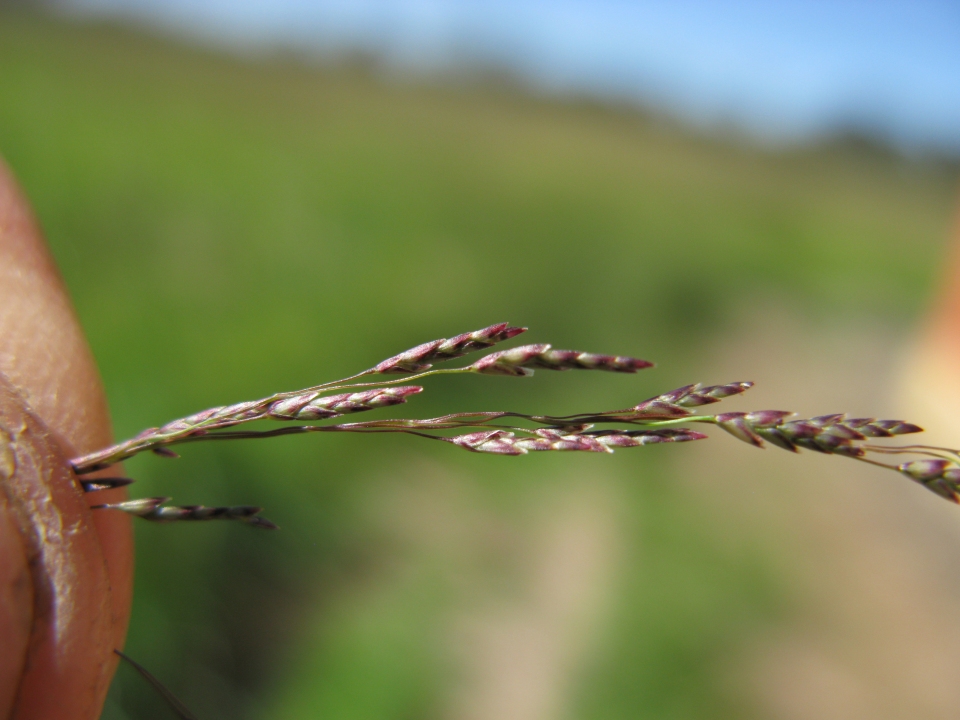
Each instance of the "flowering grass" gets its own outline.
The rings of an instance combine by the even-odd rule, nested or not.
[[[0,129],[4,152],[35,204],[102,370],[120,439],[197,409],[313,384],[320,363],[338,378],[423,339],[517,314],[558,346],[650,354],[664,370],[631,377],[595,373],[514,379],[428,379],[410,405],[315,424],[491,408],[558,413],[626,406],[688,380],[747,377],[822,408],[872,410],[890,386],[883,357],[924,309],[956,200],[956,167],[880,156],[844,143],[770,151],[688,132],[634,113],[492,89],[377,81],[376,72],[269,57],[253,60],[189,47],[116,26],[79,25],[5,13],[0,24]],[[596,668],[574,672],[564,686],[573,717],[764,717],[714,679],[774,623],[788,623],[804,558],[789,558],[735,483],[724,490],[738,514],[710,499],[714,481],[685,483],[675,475],[709,450],[738,453],[718,436],[702,445],[609,457],[559,453],[513,460],[470,454],[420,438],[342,436],[186,447],[183,462],[153,462],[148,453],[125,464],[141,495],[174,495],[178,503],[263,504],[286,531],[265,537],[238,527],[138,524],[136,607],[127,646],[205,718],[449,716],[443,618],[460,613],[460,599],[434,592],[471,572],[489,588],[470,595],[470,606],[495,601],[505,567],[525,554],[541,508],[573,491],[563,465],[600,493],[616,493],[617,579],[605,639],[596,639]],[[453,525],[474,542],[489,542],[469,520],[482,507],[489,527],[509,527],[517,542],[490,548],[481,566],[462,556],[403,585],[388,571],[397,559],[424,567],[454,542],[412,546],[379,511],[386,499],[433,482],[433,472],[475,504],[463,509],[441,494],[425,520]],[[754,472],[750,461],[780,461],[783,474],[753,479],[774,494],[807,491],[787,485],[794,471],[819,474],[817,458],[764,457],[744,449],[723,476]],[[156,696],[122,671],[104,719],[156,716]],[[756,541],[733,553],[722,541],[731,523]],[[808,506],[792,494],[789,515],[812,533]],[[719,410],[794,405],[729,398]],[[835,353],[824,365],[802,365],[808,348]],[[737,348],[748,320],[751,353],[782,342],[757,358]],[[868,496],[843,528],[857,537],[856,519],[873,507]],[[769,360],[789,352],[777,384]],[[422,518],[405,500],[390,512]],[[250,337],[281,337],[268,351]],[[839,348],[831,341],[834,326],[848,334]],[[868,694],[887,698],[879,679]],[[864,469],[836,460],[840,472]],[[797,389],[810,373],[809,394]],[[851,550],[838,540],[836,558]]]
[[[129,440],[70,461],[78,476],[103,469],[147,450],[164,457],[177,457],[170,445],[211,440],[264,438],[308,432],[401,433],[444,442],[474,452],[513,456],[545,451],[572,451],[613,453],[614,449],[707,439],[707,435],[683,426],[690,424],[714,424],[743,442],[762,448],[767,442],[794,453],[802,449],[849,458],[898,471],[942,497],[960,504],[960,451],[923,445],[890,446],[874,444],[874,440],[921,432],[923,428],[904,421],[848,417],[844,414],[821,415],[810,419],[790,419],[795,413],[778,410],[701,414],[697,409],[746,392],[754,383],[738,382],[714,386],[688,385],[619,410],[580,413],[566,416],[535,415],[506,411],[462,412],[424,419],[399,418],[342,423],[286,426],[272,430],[228,430],[255,420],[319,421],[406,403],[408,398],[423,391],[423,386],[398,384],[442,374],[474,374],[530,377],[536,368],[560,371],[579,369],[632,373],[654,366],[651,362],[636,358],[554,349],[548,344],[529,344],[486,354],[471,364],[453,368],[437,369],[433,365],[491,347],[527,331],[501,322],[479,330],[420,344],[350,377],[291,392],[283,392],[262,399],[213,408],[144,431]],[[97,509],[119,510],[152,521],[231,519],[274,530],[277,526],[259,515],[262,508],[251,506],[167,506],[170,497],[154,497],[93,506]],[[81,482],[89,493],[132,483],[127,477]],[[877,459],[902,454],[917,456],[898,465]],[[402,374],[403,379],[359,382],[367,377]]]

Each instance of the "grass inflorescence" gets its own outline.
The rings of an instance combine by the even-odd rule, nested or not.
[[[128,440],[70,461],[85,491],[92,492],[130,484],[130,478],[81,479],[86,475],[147,451],[166,457],[178,457],[170,446],[195,441],[261,438],[309,432],[402,433],[445,442],[473,452],[516,456],[541,451],[576,451],[610,453],[616,448],[705,439],[709,436],[685,426],[692,424],[714,424],[742,441],[761,448],[768,443],[796,453],[801,449],[841,456],[898,471],[942,497],[960,504],[960,451],[923,445],[884,446],[873,441],[923,431],[919,426],[899,420],[849,418],[843,414],[824,415],[808,419],[791,419],[795,413],[778,410],[705,414],[699,409],[745,392],[754,385],[751,381],[708,386],[694,383],[651,398],[625,409],[560,416],[536,415],[505,411],[465,412],[424,419],[397,418],[354,422],[284,426],[269,430],[236,430],[236,426],[257,420],[292,421],[322,421],[403,403],[425,389],[421,385],[400,384],[442,374],[480,374],[522,377],[533,375],[535,369],[564,370],[579,369],[632,373],[654,366],[651,362],[636,358],[554,349],[548,344],[529,344],[486,354],[468,366],[437,369],[434,365],[492,347],[527,330],[501,323],[475,331],[418,345],[353,376],[297,391],[280,393],[258,400],[211,408],[145,431]],[[157,497],[93,506],[97,509],[119,510],[153,521],[232,519],[263,528],[277,527],[259,515],[261,508],[250,506],[216,507],[166,505],[170,498]],[[915,458],[896,464],[881,459],[905,453]],[[403,379],[371,381],[374,376],[404,375]]]

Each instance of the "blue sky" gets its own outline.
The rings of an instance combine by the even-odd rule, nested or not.
[[[792,141],[850,126],[865,129],[909,150],[940,149],[960,156],[960,0],[873,0],[666,1],[572,0],[214,0],[67,0],[66,6],[80,12],[124,16],[233,46],[292,45],[324,55],[357,48],[372,51],[402,68],[432,71],[480,63],[508,68],[531,83],[551,91],[587,93],[627,100],[668,111],[696,125],[734,124],[767,141]]]

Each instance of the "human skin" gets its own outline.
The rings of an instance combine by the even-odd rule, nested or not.
[[[0,160],[0,717],[15,720],[92,720],[98,717],[118,659],[112,650],[122,648],[131,606],[133,553],[130,520],[123,512],[91,511],[88,505],[124,499],[123,489],[84,494],[66,459],[109,445],[113,441],[107,407],[98,373],[61,279],[36,222],[8,167]],[[113,467],[100,475],[120,475]]]

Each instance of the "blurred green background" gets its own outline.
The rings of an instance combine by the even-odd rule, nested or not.
[[[762,148],[741,137],[696,134],[661,116],[591,102],[545,98],[493,79],[447,84],[391,75],[362,60],[318,64],[282,54],[242,58],[161,39],[116,26],[58,21],[8,12],[0,15],[0,149],[30,196],[62,270],[104,377],[118,437],[200,409],[342,377],[412,345],[506,320],[529,326],[528,341],[655,359],[659,368],[634,376],[538,373],[535,378],[437,378],[403,411],[419,417],[461,410],[505,409],[556,414],[625,406],[682,384],[752,379],[748,353],[742,375],[719,376],[730,338],[771,337],[771,328],[801,326],[814,336],[867,325],[898,344],[929,301],[960,175],[955,161],[904,157],[854,137],[789,149]],[[761,529],[724,540],[716,510],[676,464],[691,451],[709,458],[713,447],[657,447],[593,456],[486,457],[410,438],[322,436],[186,447],[179,462],[144,456],[127,463],[138,495],[171,494],[178,503],[260,504],[283,531],[265,534],[240,525],[137,526],[137,587],[128,649],[202,718],[744,718],[764,716],[761,704],[727,672],[756,638],[790,620],[795,604],[786,551]],[[169,711],[139,677],[122,666],[103,717],[110,720],[170,717]],[[838,370],[827,357],[784,370],[793,386],[816,385]],[[769,458],[773,468],[799,462],[784,454]],[[749,456],[746,445],[721,457]]]

